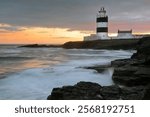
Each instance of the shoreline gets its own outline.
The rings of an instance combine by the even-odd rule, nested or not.
[[[103,40],[87,41],[81,41],[71,42],[67,42],[62,45],[63,48],[68,49],[75,49],[73,48],[80,49],[104,49],[113,50],[124,49],[122,50],[136,49],[138,42],[141,39],[114,39],[112,40]]]
[[[59,45],[55,45],[39,44],[30,44],[19,46],[18,47],[34,48],[56,48],[60,47],[58,48],[71,49],[102,49],[115,50],[124,49],[122,50],[136,49],[138,42],[141,39],[115,39],[111,40],[104,40],[88,41],[79,41],[67,42],[63,44]]]
[[[136,53],[132,55],[130,59],[124,59],[116,60],[111,62],[111,66],[112,67],[114,68],[114,72],[112,78],[115,83],[115,85],[109,86],[103,86],[103,87],[99,84],[91,82],[86,82],[82,81],[73,86],[65,86],[53,89],[51,94],[46,98],[49,100],[77,100],[96,100],[94,99],[103,100],[121,100],[119,99],[126,100],[145,100],[150,99],[150,72],[149,74],[150,68],[150,37],[144,37],[137,42],[137,51]],[[110,67],[110,66],[94,66],[96,67],[91,67],[88,69],[94,69],[100,72],[102,72],[104,68]]]
[[[62,46],[63,45],[59,45],[45,44],[29,44],[25,45],[17,46],[20,47],[23,48],[21,47],[30,48],[61,48]]]

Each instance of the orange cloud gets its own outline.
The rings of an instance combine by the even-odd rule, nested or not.
[[[33,43],[44,44],[58,44],[63,43],[69,41],[78,41],[83,40],[83,36],[85,36],[89,34],[91,32],[85,31],[86,32],[74,31],[70,31],[69,29],[65,28],[51,28],[33,27],[18,27],[23,29],[25,30],[21,30],[11,31],[10,29],[14,29],[9,25],[5,24],[6,25],[0,25],[0,27],[2,27],[5,29],[0,28],[0,43],[3,44],[29,44]],[[9,30],[7,30],[8,28],[9,27]]]

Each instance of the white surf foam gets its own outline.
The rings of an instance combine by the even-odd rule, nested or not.
[[[101,65],[106,64],[113,60],[117,58],[125,58],[129,57],[132,53],[133,52],[125,51],[107,51],[109,50],[98,51],[90,50],[89,55],[88,57],[88,50],[82,50],[81,53],[86,52],[86,56],[81,57],[75,56],[77,57],[70,56],[68,58],[67,54],[71,51],[74,51],[76,55],[77,54],[80,53],[79,50],[67,50],[67,52],[63,49],[63,54],[60,58],[60,55],[55,57],[54,59],[61,60],[62,62],[53,66],[52,66],[45,68],[40,68],[28,69],[23,71],[7,77],[8,78],[2,79],[0,81],[0,99],[46,99],[49,94],[51,93],[52,89],[56,87],[60,87],[66,85],[73,85],[80,81],[89,81],[98,83],[102,85],[103,86],[112,85],[113,83],[112,79],[111,78],[113,70],[109,69],[102,73],[98,73],[94,70],[86,69],[80,67],[98,65],[103,64]],[[90,56],[92,55],[91,51],[93,51],[93,56]],[[60,59],[65,59],[65,61],[64,61]],[[97,56],[94,56],[96,53]],[[98,52],[99,54],[98,56],[97,54]]]

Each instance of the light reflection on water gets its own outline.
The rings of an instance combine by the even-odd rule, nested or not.
[[[67,62],[71,60],[75,60],[75,64],[78,63],[78,60],[86,60],[95,59],[95,61],[99,59],[100,58],[106,60],[108,59],[109,61],[112,60],[119,58],[124,58],[129,55],[129,56],[135,51],[124,51],[123,54],[121,50],[115,51],[98,50],[84,49],[72,49],[68,50],[59,48],[19,48],[16,46],[0,46],[0,78],[6,76],[11,73],[18,72],[22,70],[34,68],[38,68],[54,66],[62,63]],[[94,60],[90,61],[92,62]],[[113,51],[113,56],[112,54]]]
[[[45,99],[49,95],[51,90],[55,87],[59,87],[65,85],[73,85],[80,81],[90,81],[99,83],[104,86],[110,85],[113,83],[111,77],[113,69],[109,69],[103,73],[99,74],[93,70],[83,69],[82,67],[86,66],[90,66],[103,64],[107,64],[112,60],[124,58],[128,58],[132,55],[134,51],[110,50],[101,50],[79,49],[73,49],[69,50],[57,48],[21,48],[13,47],[13,49],[10,47],[5,49],[4,46],[2,50],[0,47],[0,99]]]
[[[34,68],[39,68],[51,66],[58,64],[62,61],[60,60],[65,60],[65,57],[63,56],[56,56],[55,53],[56,55],[58,50],[59,52],[59,49],[55,49],[51,48],[52,49],[39,48],[41,49],[33,48],[19,48],[12,46],[12,49],[11,46],[3,46],[5,47],[0,47],[0,79],[2,75],[3,78],[5,74],[6,75],[7,75],[11,73],[18,72],[22,70]]]
[[[94,50],[88,49],[90,50],[78,49],[80,50],[75,49],[69,50],[57,48],[18,48],[13,46],[9,46],[5,48],[0,46],[0,69],[0,79],[2,74],[3,78],[5,74],[6,76],[11,73],[18,72],[22,70],[34,68],[39,68],[53,66],[66,62],[70,61],[71,60],[76,60],[74,61],[78,62],[78,60],[84,59],[85,61],[91,59],[91,58],[96,60],[100,58],[105,60],[109,59],[113,60],[114,58],[117,59],[117,57],[120,58],[124,58],[130,53],[132,54],[134,52],[131,52],[130,51],[122,54],[122,51],[116,51],[114,52],[118,55],[116,56],[112,56],[111,51],[101,50]]]
[[[10,63],[8,62],[7,66],[6,64],[0,65],[0,74],[4,74],[2,75],[7,74],[5,75],[12,73],[18,72],[26,69],[38,68],[47,67],[59,64],[61,62],[57,61],[50,61],[46,60],[48,61],[44,60],[40,60],[32,59],[31,60],[27,60],[19,62],[14,63]]]

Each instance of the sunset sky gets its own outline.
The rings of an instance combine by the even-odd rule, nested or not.
[[[103,6],[106,8],[109,19],[109,33],[117,33],[117,29],[124,30],[128,30],[133,29],[133,33],[137,33],[137,34],[141,33],[150,34],[150,0],[0,0],[0,44],[20,44],[37,43],[41,44],[45,43],[52,44],[58,44],[63,43],[67,41],[78,41],[83,40],[83,36],[85,36],[95,32],[96,28],[96,15],[99,9]]]

